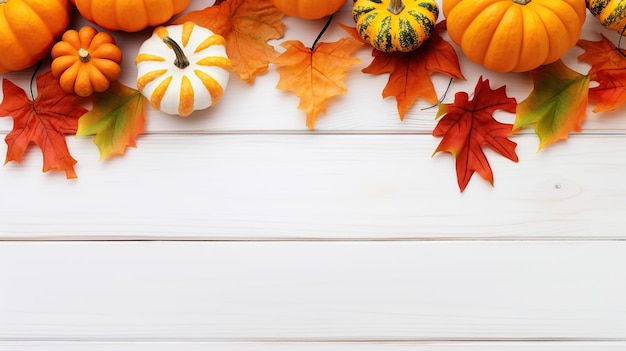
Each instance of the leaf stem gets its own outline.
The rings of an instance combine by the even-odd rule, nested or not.
[[[430,109],[436,107],[444,101],[450,88],[453,81],[453,78],[450,78],[447,86],[441,98],[439,98],[437,102],[433,105],[426,107],[425,107],[420,110],[425,110]]]
[[[620,32],[620,36],[617,44],[616,49],[622,56],[626,57],[626,55],[621,49],[621,40],[623,36],[626,29],[626,25],[625,25]]]
[[[34,101],[35,99],[35,97],[33,89],[33,84],[35,80],[37,73],[41,67],[43,62],[43,60],[40,60],[37,64],[33,73],[31,77],[30,84],[30,88],[31,100]]]
[[[334,16],[334,14],[331,14],[328,19],[325,25],[320,32],[313,43],[311,47],[311,50],[314,50],[315,47],[322,36],[328,28]]]

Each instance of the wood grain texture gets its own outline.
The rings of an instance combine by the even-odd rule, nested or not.
[[[623,341],[626,336],[626,279],[620,267],[626,267],[626,241],[613,242],[293,242],[289,243],[263,242],[145,242],[0,243],[0,340],[5,341],[290,341],[356,341],[499,340],[606,340]]]
[[[372,59],[366,47],[356,54],[363,64],[352,67],[347,78],[348,93],[332,100],[313,132],[307,130],[295,95],[275,89],[278,78],[274,66],[252,86],[233,78],[221,103],[183,119],[148,110],[146,132],[124,156],[101,162],[92,138],[67,138],[79,178],[68,182],[62,173],[41,174],[41,154],[33,147],[22,164],[9,163],[0,168],[0,351],[488,351],[626,351],[626,181],[626,120],[623,108],[604,114],[589,113],[582,132],[539,152],[531,129],[513,137],[521,162],[514,163],[486,151],[495,175],[495,189],[475,175],[464,194],[457,189],[453,157],[432,154],[440,140],[431,136],[436,110],[420,99],[400,122],[394,99],[381,99],[387,76],[364,75],[361,71]],[[457,47],[466,81],[454,81],[444,101],[451,102],[458,91],[472,92],[481,74],[494,88],[506,84],[508,95],[522,101],[533,88],[528,74],[494,74],[463,59]],[[151,31],[113,34],[124,52],[122,83],[135,87],[134,54]],[[286,17],[285,38],[275,41],[298,40],[311,44],[326,21]],[[603,30],[590,14],[581,38],[598,41],[600,32],[617,42],[617,34]],[[28,90],[32,69],[0,75]],[[571,67],[584,74],[589,66],[576,61],[582,49],[573,47],[563,59]],[[350,2],[345,4],[333,21],[351,25]],[[334,24],[321,40],[331,42],[347,34]],[[441,97],[449,81],[444,75],[432,76]],[[11,118],[0,118],[0,139],[12,129]],[[188,11],[209,6],[212,1],[192,0]],[[514,122],[511,114],[496,113],[497,120]],[[0,154],[6,154],[6,143],[0,143]],[[88,23],[76,18],[74,27]]]
[[[626,136],[582,136],[537,153],[535,136],[517,136],[519,164],[488,152],[495,176],[495,189],[476,175],[463,194],[457,188],[453,157],[444,154],[430,157],[439,140],[430,136],[408,135],[150,135],[139,138],[139,149],[130,149],[126,156],[99,162],[97,149],[90,139],[68,139],[79,163],[76,168],[79,178],[68,182],[62,173],[44,174],[40,172],[41,156],[33,150],[22,164],[10,163],[1,168],[0,191],[7,200],[0,202],[0,236],[3,240],[20,239],[173,239],[264,240],[331,239],[546,239],[623,239],[625,226],[626,166],[622,159],[626,151]]]
[[[340,343],[332,342],[321,343],[309,342],[300,343],[286,342],[241,342],[237,343],[213,342],[4,342],[0,342],[0,351],[623,351],[626,347],[626,343],[622,342],[421,342],[417,343],[401,342],[394,343],[370,342],[357,343],[353,342],[344,342]]]

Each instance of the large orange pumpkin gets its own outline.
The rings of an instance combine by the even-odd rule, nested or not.
[[[286,15],[306,19],[319,19],[334,13],[346,3],[346,0],[322,0],[324,1],[316,0],[272,0],[273,5]]]
[[[555,61],[562,57],[569,49],[576,45],[581,33],[586,16],[585,0],[443,0],[442,7],[446,20],[449,37],[458,45],[470,60],[497,72],[524,72]]]
[[[51,48],[58,38],[69,26],[71,7],[68,0],[0,0],[0,73],[20,70],[30,66],[49,54]]]
[[[190,0],[71,0],[76,6],[81,15],[88,20],[108,30],[119,30],[127,32],[136,32],[150,27],[154,27],[163,24],[177,14],[183,11],[189,4]]]

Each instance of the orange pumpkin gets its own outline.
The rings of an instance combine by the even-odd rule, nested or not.
[[[273,5],[286,15],[306,19],[319,19],[334,13],[346,3],[346,0],[327,0],[323,1],[317,0],[272,0]]]
[[[89,21],[109,30],[119,30],[127,32],[136,32],[150,27],[154,27],[165,23],[175,15],[183,11],[189,4],[191,0],[71,0],[76,6],[81,15]]]
[[[476,63],[498,72],[525,72],[556,61],[578,42],[586,16],[585,0],[443,0],[442,8],[446,19],[448,34],[452,41],[459,45],[467,58]]]
[[[69,27],[71,8],[69,0],[0,0],[0,54],[0,73],[19,70],[29,67],[49,54],[51,48],[60,35]]]
[[[59,78],[61,88],[67,92],[74,93],[83,97],[89,96],[96,92],[102,92],[108,89],[111,81],[117,80],[121,72],[120,64],[122,59],[122,52],[115,44],[114,38],[106,32],[99,32],[91,26],[86,26],[77,31],[72,29],[65,32],[61,41],[55,44],[52,50],[53,61],[51,65],[51,69],[54,75]]]

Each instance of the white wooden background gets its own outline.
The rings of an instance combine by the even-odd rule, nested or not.
[[[101,162],[92,138],[67,138],[79,178],[67,181],[63,172],[41,173],[41,153],[33,147],[22,164],[9,163],[0,168],[0,350],[5,351],[171,351],[219,350],[224,351],[626,351],[626,109],[600,115],[589,112],[583,132],[537,153],[538,139],[530,130],[514,137],[520,162],[514,163],[487,151],[495,176],[495,188],[475,176],[463,194],[457,189],[453,158],[447,154],[432,155],[440,139],[431,136],[436,111],[420,100],[400,122],[394,100],[380,98],[387,77],[360,73],[371,60],[368,48],[357,53],[363,64],[352,67],[347,79],[348,94],[332,100],[326,115],[321,115],[315,132],[308,131],[296,95],[274,89],[279,77],[273,68],[250,86],[233,76],[223,100],[216,107],[184,119],[148,112],[147,133],[123,156]],[[455,91],[472,91],[480,74],[491,81],[493,88],[506,84],[508,94],[522,100],[533,87],[527,75],[494,74],[461,58],[461,67],[468,80],[454,82],[445,102],[451,102]],[[134,87],[134,54],[149,32],[133,34],[114,33],[125,54],[121,82]],[[286,18],[285,38],[311,43],[325,22]],[[589,15],[582,38],[599,40],[599,31],[616,40]],[[583,50],[574,47],[563,60],[583,74],[589,68],[575,59]],[[26,88],[33,70],[2,75]],[[334,24],[322,40],[330,42],[346,34]],[[349,1],[336,17],[336,21],[351,25]],[[10,118],[0,118],[0,136],[4,137],[13,126]],[[442,94],[449,79],[435,74],[436,89]],[[189,10],[207,7],[212,1],[193,0]],[[513,115],[497,113],[499,119],[512,123]],[[0,154],[6,154],[6,144],[0,143]]]

